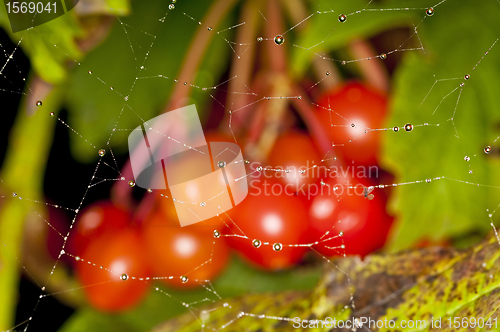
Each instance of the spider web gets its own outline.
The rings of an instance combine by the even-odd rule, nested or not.
[[[255,20],[264,27],[262,33],[251,38],[245,35],[247,21],[240,21],[222,26],[211,26],[189,11],[189,7],[172,1],[164,13],[155,13],[144,29],[127,22],[131,19],[115,16],[115,29],[109,38],[117,38],[130,58],[131,67],[122,69],[130,73],[128,82],[111,82],[104,68],[113,61],[113,54],[107,59],[102,59],[103,68],[89,68],[85,60],[77,61],[68,56],[68,61],[73,61],[77,71],[86,75],[97,94],[106,94],[122,100],[122,108],[110,110],[114,121],[107,121],[107,130],[98,134],[105,139],[101,143],[89,138],[61,114],[44,114],[57,123],[57,130],[64,130],[71,140],[98,156],[98,161],[81,174],[71,176],[69,180],[79,185],[73,191],[82,193],[78,201],[70,204],[37,200],[24,195],[26,188],[15,188],[14,192],[5,194],[2,198],[20,200],[34,204],[35,208],[27,227],[41,227],[57,234],[62,242],[58,257],[45,280],[32,276],[29,265],[19,256],[15,257],[24,274],[31,276],[40,293],[31,309],[20,314],[23,318],[7,331],[32,331],[32,321],[38,319],[47,299],[81,289],[79,285],[69,285],[64,290],[52,291],[50,282],[60,270],[66,259],[113,272],[110,267],[100,265],[67,251],[66,245],[85,205],[95,197],[105,197],[111,188],[131,188],[143,200],[155,191],[137,188],[131,174],[124,170],[122,139],[138,126],[147,121],[151,115],[141,109],[141,100],[134,99],[143,88],[143,82],[153,81],[170,82],[172,100],[185,100],[190,93],[204,101],[209,100],[223,111],[222,120],[236,143],[238,134],[242,127],[240,114],[251,114],[267,103],[280,102],[300,108],[323,108],[312,101],[311,94],[336,84],[342,71],[358,66],[369,66],[370,61],[383,61],[400,53],[413,53],[426,57],[426,48],[418,33],[429,20],[436,19],[435,13],[451,12],[454,8],[451,0],[406,7],[385,7],[384,3],[371,0],[363,6],[344,13],[337,12],[335,2],[328,4],[328,8],[308,8],[305,16],[294,15],[294,7],[290,5],[291,21],[285,30],[274,33],[276,25],[265,12],[259,11]],[[483,183],[473,172],[481,154],[490,154],[500,136],[488,142],[481,151],[469,151],[467,145],[467,126],[455,120],[465,111],[461,106],[463,98],[467,98],[467,91],[490,53],[498,52],[498,39],[494,37],[488,45],[479,45],[482,51],[470,50],[476,60],[467,68],[452,68],[447,77],[430,77],[428,94],[420,97],[418,109],[428,107],[430,97],[436,94],[442,96],[426,117],[428,122],[392,123],[386,127],[376,128],[361,127],[365,136],[380,131],[395,141],[394,134],[407,134],[426,129],[430,135],[451,123],[449,144],[461,148],[469,171],[462,177],[448,176],[446,170],[436,170],[435,174],[409,181],[379,184],[370,189],[376,196],[378,190],[390,187],[414,186],[459,183],[465,194],[472,194],[471,187],[500,189],[498,183]],[[172,36],[161,30],[170,19],[180,26],[195,26],[198,34],[224,44],[232,58],[228,77],[191,81],[150,65],[160,43],[169,43]],[[245,75],[237,65],[238,61],[249,61],[263,44],[270,49],[288,47],[290,51],[312,56],[313,67],[305,75],[316,78],[304,88],[262,92],[243,82],[241,76]],[[204,322],[216,311],[231,307],[231,302],[221,296],[210,280],[189,279],[189,275],[139,276],[116,273],[117,280],[136,280],[153,284],[152,289],[163,296],[173,299],[179,307],[186,308],[200,324],[200,330],[204,329]],[[364,50],[354,44],[350,57],[341,52],[325,52],[323,47],[348,24],[356,24],[356,19],[377,20],[399,20],[401,11],[411,16],[411,31],[401,43],[378,54]],[[0,71],[3,81],[2,94],[22,95],[32,101],[34,90],[26,82],[27,73],[22,66],[23,56],[20,52],[24,36],[12,50],[1,44],[5,59]],[[193,302],[154,284],[156,280],[174,278],[199,283],[207,294]],[[315,250],[314,246],[342,237],[342,219],[332,229],[315,241],[306,243],[271,243],[259,240],[259,246],[272,246],[279,251],[286,247],[307,247],[334,269],[339,269],[335,263]],[[249,149],[246,156],[248,164],[246,178],[250,181],[259,175],[282,172],[300,172],[299,170],[261,166],[258,151]],[[295,317],[268,315],[242,311],[238,315],[219,326],[216,331],[228,329],[241,317],[250,317],[256,320],[271,320],[291,322]],[[222,213],[220,217],[228,229],[235,226],[240,231],[229,234],[214,233],[213,243],[228,237],[238,237],[248,242],[248,246],[255,245],[255,239],[248,237],[238,226],[238,221]],[[59,231],[50,221],[45,212],[48,208],[63,211],[71,216],[71,227],[67,233]],[[317,165],[306,166],[310,169],[317,167],[340,165],[336,157],[336,146],[348,144],[358,138],[353,136],[349,142],[330,142],[326,153]],[[332,132],[340,127],[360,127],[338,114],[334,104],[321,110],[329,113]],[[318,17],[332,22],[330,31],[320,31],[310,40],[301,40],[302,33],[314,25]],[[500,200],[487,214],[486,221],[494,231],[500,245],[500,239],[494,224],[494,217],[500,206]],[[355,311],[356,305],[352,292],[350,302],[343,310]],[[199,309],[205,303],[216,304],[210,312]],[[372,84],[378,84],[382,90],[388,90],[384,83],[372,77]],[[58,163],[63,171],[68,168],[69,162],[63,158]],[[211,257],[197,268],[216,260],[211,247]],[[43,99],[41,104],[32,112],[43,113]],[[335,248],[341,256],[345,247],[340,244]],[[175,108],[180,105],[169,104],[163,111]],[[345,125],[334,124],[333,119],[345,121]],[[31,35],[34,30],[28,30],[22,34]],[[133,121],[122,120],[126,114]],[[173,199],[162,193],[162,199]],[[77,98],[93,98],[92,94]],[[56,43],[53,48],[62,52]],[[187,74],[196,74],[196,68]],[[187,59],[188,63],[199,59]],[[6,244],[0,243],[4,248],[9,249]],[[436,117],[443,112],[446,116]]]

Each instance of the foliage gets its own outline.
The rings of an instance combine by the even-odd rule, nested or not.
[[[420,21],[424,13],[411,15],[407,12],[364,13],[348,17],[348,22],[340,23],[329,14],[314,15],[305,31],[296,34],[294,43],[308,47],[324,41],[312,50],[291,48],[292,75],[299,77],[308,70],[315,53],[341,53],[345,44],[355,37],[367,38],[396,27],[418,25],[419,36],[425,51],[406,51],[393,79],[392,116],[386,127],[439,122],[441,127],[417,127],[411,132],[387,133],[383,163],[397,175],[396,182],[408,182],[445,175],[445,180],[395,188],[392,209],[400,219],[392,240],[391,250],[403,249],[420,237],[438,238],[461,235],[477,230],[484,232],[489,228],[488,209],[497,206],[496,189],[465,184],[454,180],[485,184],[498,182],[500,161],[482,153],[484,146],[498,136],[495,126],[500,102],[495,89],[499,86],[500,59],[499,44],[473,72],[473,67],[499,35],[500,6],[494,1],[481,1],[481,5],[466,0],[446,1],[437,8],[434,16]],[[133,128],[140,124],[136,115],[128,110],[123,98],[129,96],[129,103],[145,120],[158,114],[167,100],[175,82],[161,78],[141,80],[153,73],[175,78],[199,24],[182,15],[170,15],[167,1],[134,2],[130,18],[117,18],[111,33],[99,47],[84,56],[74,39],[85,38],[86,32],[75,12],[36,28],[31,34],[10,34],[14,41],[24,40],[20,45],[30,58],[34,73],[59,88],[44,104],[44,110],[59,110],[63,101],[68,111],[70,125],[93,144],[103,148],[120,113],[119,128]],[[413,313],[415,318],[433,314],[445,316],[478,313],[485,301],[498,301],[495,290],[499,286],[488,275],[497,276],[495,243],[490,241],[468,252],[430,250],[384,257],[375,255],[363,264],[353,258],[338,262],[339,266],[348,269],[355,285],[378,275],[381,280],[404,280],[406,289],[400,293],[393,289],[386,295],[397,294],[397,301],[388,312],[376,311],[375,317],[391,316],[401,318],[413,309],[406,307],[413,301],[426,304]],[[42,198],[43,171],[51,142],[54,121],[40,120],[41,112],[30,119],[20,110],[2,173],[6,186],[24,188],[31,199]],[[62,331],[142,331],[181,312],[183,306],[159,292],[152,291],[148,300],[137,310],[123,315],[109,316],[84,308],[78,311]],[[257,272],[236,261],[213,286],[224,297],[234,297],[248,292],[311,289],[316,282],[319,270],[297,271],[275,275]],[[284,293],[273,302],[261,294],[243,298],[241,304],[260,306],[253,313],[307,316],[307,310],[319,311],[313,314],[321,318],[325,313],[325,303],[339,309],[344,305],[347,288],[331,287],[339,292],[334,301],[326,296],[330,278],[344,280],[341,274],[329,271],[313,293],[307,291]],[[13,249],[7,255],[4,247],[0,253],[11,258],[0,272],[0,288],[11,290],[0,303],[0,329],[8,329],[11,312],[1,306],[12,306],[17,270],[9,267],[17,264],[12,257],[19,256],[21,226],[27,213],[16,202],[3,205],[1,213],[0,245]],[[216,38],[212,43],[194,84],[201,86],[215,85],[224,74],[231,51],[224,39]],[[97,153],[75,134],[69,139],[74,157],[83,162],[95,161]],[[199,1],[196,6],[181,1],[176,4],[177,10],[202,19],[211,3]],[[460,102],[454,116],[458,90],[441,102],[442,98],[459,84],[461,80],[438,82],[421,105],[435,80],[461,77],[471,75],[462,90]],[[364,7],[367,1],[355,0],[336,3],[336,13],[349,13]],[[309,3],[310,10],[331,11],[329,0],[315,0]],[[430,303],[430,298],[444,288],[448,295],[464,291],[465,297],[438,297],[441,302]],[[185,301],[204,298],[204,291],[183,294],[167,291]],[[112,141],[113,149],[124,153],[126,136],[117,134]],[[127,14],[130,9],[127,1],[112,1],[115,13]],[[195,94],[196,99],[205,115],[209,112],[206,94]],[[236,9],[219,24],[225,27],[238,23]],[[385,8],[401,6],[399,1],[379,1],[370,8]],[[470,155],[474,175],[467,178],[469,163],[464,162],[465,155]],[[0,23],[9,32],[5,12],[0,10]],[[453,123],[447,120],[453,116],[461,138],[455,140]],[[394,266],[410,267],[412,261],[420,270],[395,270]],[[72,69],[67,65],[68,57],[81,63]],[[129,95],[127,91],[137,76],[140,82]],[[486,272],[474,259],[480,255],[486,264]],[[234,303],[232,311],[224,311],[224,320],[239,309]],[[158,13],[167,13],[165,23],[157,22]],[[363,304],[362,293],[358,287],[356,305]],[[111,84],[115,90],[103,88],[98,79]],[[286,300],[291,302],[287,308],[272,306]],[[470,259],[474,265],[470,272],[463,271]],[[255,318],[245,318],[242,322],[255,325]],[[485,314],[497,314],[497,305]],[[149,49],[150,53],[147,63],[141,63]],[[451,311],[444,313],[443,308],[451,305]],[[266,326],[273,327],[274,322],[266,320]],[[316,305],[308,308],[311,299]],[[46,36],[57,36],[55,41]],[[338,315],[349,315],[348,310]],[[231,30],[226,37],[231,40]]]
[[[491,229],[487,211],[498,204],[498,189],[491,187],[477,187],[475,183],[484,184],[500,183],[499,173],[500,159],[484,154],[483,149],[499,135],[496,125],[500,119],[497,110],[500,104],[496,90],[499,85],[500,57],[497,46],[484,58],[476,69],[472,69],[498,37],[500,29],[496,21],[500,14],[500,8],[497,3],[486,1],[480,6],[467,1],[445,3],[436,9],[434,16],[425,20],[418,29],[426,54],[407,52],[395,75],[392,108],[392,117],[388,122],[388,127],[402,126],[406,123],[419,124],[429,123],[429,127],[419,127],[410,132],[387,133],[385,137],[384,160],[391,170],[395,170],[397,182],[408,182],[443,176],[443,180],[395,188],[392,207],[399,217],[398,227],[393,237],[392,250],[398,250],[423,237],[434,239],[465,234],[472,231]],[[440,104],[442,98],[465,81],[465,86],[451,94]],[[437,79],[460,78],[456,80],[438,82],[430,92],[430,88]],[[467,185],[451,179],[472,182]],[[477,17],[482,19],[467,20],[463,17]],[[467,82],[463,78],[467,73],[471,77]],[[470,162],[463,160],[467,155],[471,158]],[[447,27],[453,21],[453,30]],[[455,125],[460,138],[456,138]],[[458,96],[460,101],[455,111]],[[454,116],[454,125],[450,120]],[[432,125],[440,123],[438,128]],[[422,102],[429,91],[429,96]]]
[[[451,318],[452,325],[454,317],[481,317],[486,321],[490,318],[498,320],[500,304],[500,283],[498,279],[500,272],[500,247],[497,239],[493,236],[481,244],[466,251],[434,247],[384,256],[376,255],[368,256],[363,262],[355,257],[340,259],[326,266],[324,275],[314,290],[309,292],[293,291],[269,294],[265,297],[267,301],[262,301],[262,295],[247,295],[231,301],[231,308],[221,308],[219,304],[200,309],[211,313],[205,323],[204,329],[216,329],[230,322],[231,331],[290,331],[296,323],[273,318],[278,317],[299,318],[298,321],[307,320],[305,327],[317,320],[327,321],[327,317],[338,320],[369,318],[374,321],[394,321],[396,329],[387,327],[377,328],[373,326],[369,327],[371,331],[431,331],[431,320],[441,319],[442,325],[439,331],[470,331],[469,325],[459,329],[451,327],[447,320]],[[193,314],[187,314],[158,326],[153,332],[166,332],[175,331],[184,332],[201,330],[201,322],[193,318]],[[425,328],[404,328],[404,322],[411,321],[425,321]],[[316,322],[316,328],[298,328],[293,330],[302,331],[330,331],[332,326],[322,328]],[[255,316],[238,316],[241,312],[250,313]],[[352,310],[351,301],[354,301],[356,310]],[[485,331],[489,328],[477,328],[476,331]],[[340,331],[350,331],[351,329],[336,328]],[[264,314],[266,318],[258,318]]]

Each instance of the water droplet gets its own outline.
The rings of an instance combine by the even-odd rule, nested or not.
[[[263,41],[263,37],[258,37],[257,40],[259,42]]]
[[[125,281],[129,279],[128,275],[126,274],[122,274],[120,277],[121,280]]]
[[[98,153],[100,156],[104,156],[106,152],[105,149],[100,149],[98,152]]]
[[[150,188],[147,189],[148,193],[152,193],[154,191]]]
[[[81,259],[79,256],[75,256],[75,260],[78,261],[82,260]]]
[[[52,117],[54,117],[55,113],[54,112],[50,112],[49,115]]]
[[[281,45],[283,44],[285,40],[283,36],[282,35],[278,35],[276,36],[275,36],[274,40],[276,45]]]
[[[258,171],[262,171],[263,170],[262,166],[258,166],[256,170]]]
[[[347,17],[346,15],[342,14],[338,17],[339,22],[344,23],[346,21]]]
[[[351,123],[351,127],[354,128],[355,126],[355,124],[353,123]]]
[[[226,162],[224,161],[219,161],[218,163],[218,167],[222,168],[226,166]]]
[[[470,157],[469,156],[465,156],[464,159],[466,161],[470,161]]]
[[[410,132],[413,130],[413,125],[409,123],[407,123],[404,127],[405,131]]]
[[[339,235],[341,238],[344,234],[344,232],[342,231],[341,232],[340,230]]]
[[[188,277],[186,276],[181,276],[180,278],[182,283],[186,283],[188,281]]]
[[[460,87],[462,87],[466,84],[463,82],[461,84],[460,82]]]
[[[341,63],[342,65],[346,65],[346,61],[344,59]]]
[[[200,205],[202,207],[206,206],[206,203],[205,202],[201,202]]]
[[[131,180],[131,181],[128,182],[128,183],[130,187],[134,187],[135,186],[135,182]]]
[[[89,69],[88,74],[92,74],[92,71],[90,70]]]
[[[380,58],[383,59],[383,60],[387,58],[387,54],[384,53],[380,55]]]
[[[345,249],[345,245],[343,243],[340,247],[341,249]]]
[[[36,106],[38,107],[42,106],[42,101],[38,100],[37,102],[36,100]]]
[[[17,193],[15,192],[13,192],[12,195],[13,197],[17,197]]]
[[[251,162],[249,160],[245,160],[245,164],[249,164]]]
[[[395,126],[394,128],[393,126],[393,131],[396,132],[400,131],[399,130],[399,127]]]
[[[273,250],[279,252],[277,251],[281,251],[283,249],[283,245],[280,243],[274,243],[273,246]]]
[[[209,31],[212,31],[212,27],[207,27],[208,32]]]
[[[469,170],[469,174],[473,174],[473,170]]]
[[[469,73],[468,75],[467,73],[464,77],[465,80],[468,80],[470,77]]]
[[[114,90],[114,87],[112,86],[110,86],[110,90]]]
[[[123,176],[119,179],[124,180],[125,180],[125,176],[124,178]]]
[[[329,76],[330,74],[330,72],[328,70],[325,74],[327,75],[325,76]]]
[[[168,10],[172,10],[175,9],[175,5],[173,4],[174,3],[170,4],[168,8],[170,9]]]
[[[325,186],[326,184],[322,179],[320,183],[322,186]]]
[[[430,183],[432,180],[429,178],[425,180],[426,183]]]
[[[220,238],[221,234],[218,230],[214,230],[213,234],[214,238]]]
[[[435,8],[431,7],[427,9],[426,12],[427,16],[432,16],[434,13],[434,9]]]
[[[260,240],[256,239],[255,238],[252,242],[252,244],[255,248],[259,248],[262,244]]]
[[[128,95],[127,97],[126,95],[124,98],[125,101],[128,101],[129,99]]]
[[[490,147],[492,146],[487,146],[484,148],[484,152],[487,154],[489,154],[490,153],[492,148]]]

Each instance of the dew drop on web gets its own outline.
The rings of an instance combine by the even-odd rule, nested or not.
[[[282,35],[278,35],[276,36],[275,36],[274,40],[276,45],[281,45],[283,44],[285,40],[283,36]]]
[[[273,250],[279,252],[277,251],[281,251],[283,249],[283,245],[280,243],[274,243],[273,246]]]

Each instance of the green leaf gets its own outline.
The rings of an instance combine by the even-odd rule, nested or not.
[[[398,224],[392,240],[392,249],[396,250],[407,247],[419,238],[437,239],[448,236],[460,236],[472,231],[484,232],[490,228],[488,215],[498,204],[498,189],[489,186],[498,186],[500,160],[483,152],[484,146],[491,145],[500,134],[495,126],[500,120],[500,98],[497,90],[500,85],[500,45],[496,45],[485,57],[484,55],[500,34],[499,20],[500,8],[496,2],[485,2],[480,6],[468,1],[457,1],[452,4],[447,2],[436,8],[434,16],[426,18],[417,29],[426,52],[407,52],[395,76],[391,118],[386,125],[390,127],[411,123],[419,126],[409,133],[401,129],[398,133],[386,132],[383,163],[397,174],[396,182],[403,183],[445,177],[428,183],[415,184],[394,188],[392,207],[399,217]],[[467,73],[471,77],[466,82],[463,78]],[[430,90],[436,80],[445,80],[439,82]],[[468,162],[463,159],[467,156],[472,159]],[[480,64],[473,70],[479,59]],[[448,97],[443,98],[456,88]]]
[[[373,255],[361,260],[357,257],[340,258],[326,265],[323,277],[312,292],[297,291],[275,292],[268,294],[250,294],[228,301],[229,306],[225,307],[218,303],[200,308],[209,313],[203,330],[219,330],[226,325],[232,331],[329,331],[336,330],[332,324],[333,319],[346,321],[364,317],[366,322],[370,319],[376,323],[393,321],[394,327],[385,322],[385,327],[377,328],[373,325],[363,327],[357,330],[386,331],[431,331],[431,320],[441,318],[442,325],[439,331],[471,331],[470,327],[460,329],[447,326],[447,319],[455,317],[497,319],[493,329],[497,330],[500,305],[500,263],[500,246],[496,237],[492,236],[481,244],[463,252],[452,248],[428,248],[387,255]],[[186,314],[158,326],[153,332],[184,332],[199,331],[201,327],[200,315],[197,311],[196,319],[192,314]],[[406,328],[403,324],[409,321],[423,321],[419,328]],[[306,328],[300,328],[296,323],[306,320]],[[242,311],[244,316],[238,316]],[[324,321],[319,323],[314,320]]]
[[[291,67],[295,76],[301,77],[309,67],[313,57],[324,56],[331,59],[330,52],[343,48],[350,41],[358,37],[369,38],[389,29],[410,24],[412,12],[402,11],[365,11],[356,14],[355,12],[364,8],[368,10],[374,10],[401,6],[400,1],[385,1],[378,3],[372,3],[368,6],[366,0],[352,0],[333,3],[328,0],[317,0],[312,2],[313,16],[304,32],[300,33],[295,44],[300,47],[293,47],[291,55]],[[348,15],[346,22],[339,22],[338,17],[342,14]],[[335,59],[339,62],[344,59]]]
[[[82,55],[77,46],[75,39],[82,36],[82,31],[77,22],[76,17],[72,11],[44,24],[25,31],[12,33],[6,14],[2,9],[0,19],[0,23],[9,34],[10,38],[22,48],[29,57],[34,70],[40,76],[46,81],[53,84],[61,83],[65,79],[67,74],[66,67],[67,62],[71,60],[79,59]]]
[[[182,14],[186,11],[191,17],[202,20],[211,2],[199,2],[195,7],[186,2],[175,3],[175,10],[168,10],[169,3],[164,1],[134,2],[133,15],[116,23],[107,39],[100,46],[90,53],[76,70],[69,86],[67,103],[70,125],[93,145],[105,147],[111,133],[113,133],[110,143],[116,154],[126,152],[126,143],[130,130],[160,113],[167,101],[175,82],[174,81],[185,59],[185,54],[196,32],[207,27]],[[193,82],[188,83],[201,86],[214,86],[225,69],[232,50],[224,39],[217,35],[212,42]],[[78,137],[72,137],[70,142],[74,157],[81,162],[90,162],[98,157],[94,149],[89,149],[89,144]],[[189,101],[195,103],[201,114],[208,111],[208,94],[195,91]],[[230,27],[235,15],[228,15],[219,27]],[[230,41],[232,31],[223,33]],[[116,125],[118,130],[111,132]],[[164,22],[158,21],[165,16]],[[127,95],[128,101],[124,100]]]
[[[126,332],[132,332],[147,331],[162,322],[188,311],[181,303],[192,303],[208,298],[209,302],[200,301],[200,305],[219,300],[217,296],[204,289],[192,291],[182,291],[171,289],[156,284],[152,287],[159,287],[158,291],[152,290],[144,303],[132,311],[123,314],[111,315],[84,308],[80,310],[69,319],[59,332],[76,332],[80,331],[109,332],[115,331]],[[320,267],[297,269],[276,273],[263,272],[250,267],[238,259],[233,259],[227,270],[216,280],[212,284],[218,295],[223,299],[238,296],[249,293],[260,293],[273,291],[298,290],[305,290],[310,289],[318,282],[321,272]],[[206,285],[209,290],[211,285]]]
[[[80,60],[83,56],[77,44],[77,39],[86,37],[86,32],[82,27],[79,21],[78,15],[103,14],[126,15],[129,11],[129,0],[94,0],[89,2],[84,6],[79,6],[65,14],[44,24],[31,28],[33,29],[13,33],[5,10],[3,6],[0,10],[0,24],[8,33],[11,39],[21,47],[30,59],[32,67],[37,74],[46,81],[53,84],[60,84],[68,77],[68,68],[67,63],[70,61]]]

